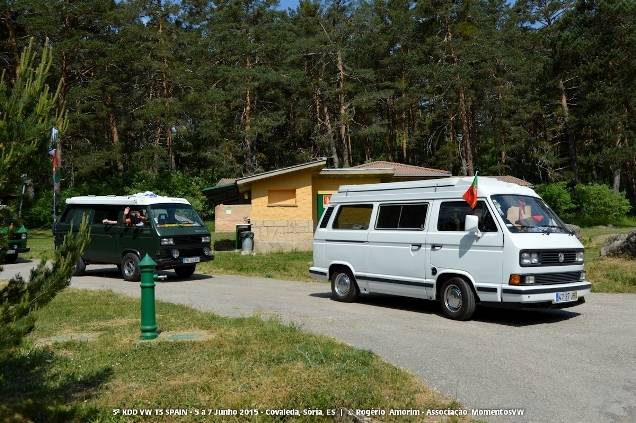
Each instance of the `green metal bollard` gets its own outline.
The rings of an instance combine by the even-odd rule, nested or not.
[[[158,337],[155,310],[155,287],[154,276],[156,267],[156,263],[147,253],[139,264],[141,276],[141,340],[151,340]]]

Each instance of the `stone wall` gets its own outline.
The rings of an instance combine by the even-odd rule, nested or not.
[[[236,228],[235,229],[236,224],[241,224],[246,223],[246,219],[250,218],[252,206],[248,204],[227,205],[221,204],[215,207],[215,232],[219,233],[222,232],[235,232]]]
[[[290,251],[294,250],[303,251],[308,251],[312,249],[313,231],[313,220],[253,220],[251,221],[254,234],[254,246],[255,252],[260,253],[276,251]]]

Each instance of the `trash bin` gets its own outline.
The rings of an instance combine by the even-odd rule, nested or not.
[[[241,254],[243,255],[247,255],[252,253],[253,249],[253,243],[254,233],[250,231],[244,231],[240,233],[241,241]]]
[[[235,250],[239,250],[242,248],[242,244],[241,233],[251,231],[251,224],[236,224]]]

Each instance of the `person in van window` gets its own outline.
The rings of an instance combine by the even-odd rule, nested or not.
[[[140,210],[133,210],[129,207],[125,207],[123,217],[124,223],[128,226],[143,226],[147,220],[147,219]]]

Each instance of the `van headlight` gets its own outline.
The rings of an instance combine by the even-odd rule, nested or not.
[[[162,246],[170,245],[174,245],[174,239],[172,238],[162,238],[160,242]]]
[[[522,252],[520,255],[520,264],[522,265],[526,265],[539,264],[539,254],[535,252]]]
[[[583,263],[584,259],[584,251],[577,251],[576,253],[576,257],[575,259],[577,263]]]
[[[205,256],[211,256],[212,254],[212,250],[208,247],[206,245],[203,249],[203,252]]]
[[[535,282],[535,276],[531,275],[527,275],[525,276],[524,277],[524,284],[528,285],[530,284],[534,284]]]
[[[170,250],[172,257],[175,259],[179,257],[180,253],[178,249],[175,248]]]
[[[21,239],[25,240],[26,238],[27,240],[27,235],[28,234],[25,233],[21,234]]]
[[[201,238],[201,242],[204,243],[210,243],[211,241],[211,237],[209,236],[204,236]]]

